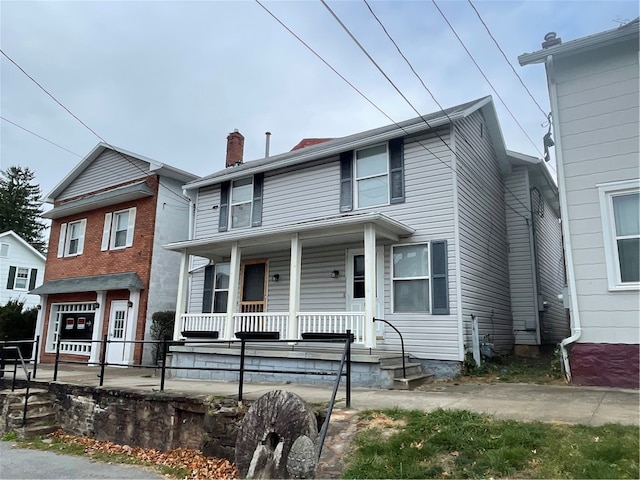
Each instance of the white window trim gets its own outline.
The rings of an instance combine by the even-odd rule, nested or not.
[[[353,194],[355,209],[366,208],[374,208],[380,206],[390,205],[390,181],[391,183],[390,174],[389,146],[387,142],[377,144],[368,146],[364,148],[356,149],[353,155]],[[379,174],[359,177],[357,169],[357,152],[381,146],[385,146],[386,152],[386,160],[385,165],[386,169],[384,174]],[[358,186],[360,181],[373,178],[383,177],[383,176],[387,178],[387,184],[386,201],[381,203],[364,207],[360,207],[360,200]]]
[[[625,181],[597,184],[601,213],[602,226],[604,241],[604,249],[609,291],[619,291],[640,290],[640,282],[634,282],[622,283],[620,269],[615,231],[615,221],[613,207],[612,197],[617,195],[640,192],[640,179],[634,179]]]
[[[71,222],[60,224],[60,232],[57,256],[58,258],[65,257],[74,257],[82,254],[84,249],[84,244],[86,229],[86,219],[82,219]],[[75,224],[80,224],[80,234],[78,238],[78,250],[74,253],[69,253],[70,243],[71,239],[69,235],[69,227]]]
[[[136,214],[136,207],[132,207],[132,208],[106,213],[105,218],[101,246],[101,251],[112,250],[121,250],[133,246],[135,228]],[[128,211],[128,224],[125,245],[121,246],[115,246],[116,236],[116,226],[117,216]]]
[[[52,304],[49,313],[49,317],[47,337],[45,345],[45,353],[55,353],[57,340],[60,334],[61,319],[64,313],[97,313],[94,307],[96,302],[83,302],[81,303],[60,303]]]
[[[216,293],[221,292],[227,292],[227,299],[229,292],[229,287],[225,288],[216,288],[216,281],[218,273],[218,269],[222,266],[228,266],[230,270],[230,262],[223,262],[221,263],[215,264],[213,275],[214,275],[213,279],[212,292],[212,302],[211,309],[212,313],[217,313],[215,312],[216,302],[215,304],[216,297]],[[224,312],[216,312],[219,313],[226,313],[227,305],[224,305]]]
[[[418,315],[431,314],[433,308],[432,289],[432,276],[431,253],[431,241],[426,241],[424,242],[419,242],[399,244],[392,245],[390,251],[390,277],[391,283],[390,287],[391,301],[391,312],[409,316],[412,315]],[[399,280],[420,280],[425,279],[429,280],[428,299],[429,309],[425,312],[406,312],[404,311],[396,312],[395,307],[395,294],[394,281]],[[428,276],[413,277],[395,277],[395,274],[393,260],[394,250],[396,247],[417,246],[415,245],[427,246],[427,256]]]
[[[22,291],[27,291],[28,289],[30,279],[31,271],[29,268],[25,267],[16,267],[14,281],[13,289],[15,290]],[[17,284],[19,278],[19,274],[20,270],[26,270],[27,274],[26,275],[25,282],[25,286],[23,287],[18,287]]]
[[[7,243],[0,243],[0,258],[9,258],[10,254],[10,250],[11,244]],[[5,255],[2,255],[2,250],[5,249],[6,253]]]
[[[253,212],[254,204],[254,177],[253,176],[249,177],[244,177],[236,179],[231,181],[229,189],[229,211],[228,226],[229,230],[236,230],[248,228],[252,227]],[[250,201],[234,202],[233,196],[234,182],[242,181],[248,178],[250,179],[251,195]],[[233,226],[233,206],[248,204],[250,205],[249,216],[249,220],[248,225],[238,226]]]

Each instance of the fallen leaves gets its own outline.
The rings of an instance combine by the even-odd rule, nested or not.
[[[125,445],[119,445],[109,441],[100,441],[86,437],[79,437],[67,434],[61,429],[48,436],[67,443],[84,446],[85,454],[90,456],[99,453],[118,455],[125,455],[136,458],[140,461],[157,465],[175,468],[183,468],[190,472],[183,480],[229,480],[238,478],[238,472],[235,466],[227,460],[207,457],[197,450],[183,448],[179,448],[164,452],[154,449],[150,449]]]

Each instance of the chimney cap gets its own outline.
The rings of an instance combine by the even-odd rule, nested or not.
[[[547,33],[544,37],[544,41],[542,44],[542,49],[546,49],[553,46],[558,45],[562,43],[561,37],[557,37],[557,33],[552,31]]]

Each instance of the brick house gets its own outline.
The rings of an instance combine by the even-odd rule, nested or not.
[[[44,283],[30,293],[40,295],[40,311],[35,333],[40,336],[40,362],[53,362],[59,338],[61,359],[96,362],[101,358],[98,343],[106,334],[111,341],[105,353],[109,364],[135,364],[150,356],[151,350],[131,341],[150,338],[151,317],[154,312],[173,309],[176,301],[176,280],[181,257],[160,247],[165,242],[188,238],[188,215],[189,201],[182,194],[181,185],[198,177],[189,173],[124,150],[100,143],[52,190],[45,200],[54,207],[42,216],[52,220]]]

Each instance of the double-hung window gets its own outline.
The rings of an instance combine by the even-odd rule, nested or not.
[[[86,219],[76,221],[67,223],[62,223],[60,227],[60,234],[58,244],[58,248],[57,257],[69,257],[83,254],[86,225]]]
[[[10,244],[6,243],[0,243],[0,258],[8,258],[9,256],[9,254]]]
[[[393,309],[394,313],[420,313],[449,314],[447,268],[447,257],[446,240],[425,243],[392,246],[392,281]]]
[[[38,270],[34,268],[30,269],[25,267],[11,266],[9,268],[7,283],[6,286],[7,290],[31,290],[35,288],[37,278]]]
[[[136,215],[136,208],[133,207],[128,209],[105,214],[105,219],[104,223],[101,250],[104,251],[109,249],[114,250],[126,248],[133,245],[134,234]]]
[[[261,226],[262,224],[262,218],[263,188],[264,178],[263,174],[257,174],[250,176],[222,183],[220,189],[220,202],[218,230],[222,232],[232,229]]]
[[[356,208],[363,208],[381,205],[385,205],[389,203],[389,181],[387,145],[384,144],[355,151],[355,160]]]
[[[220,263],[215,265],[210,265],[205,268],[205,272],[203,298],[202,313],[225,313],[227,310],[227,302],[229,286],[230,263]]]
[[[640,181],[634,180],[598,185],[603,229],[605,253],[609,290],[640,289]]]
[[[15,278],[14,289],[22,290],[26,290],[27,288],[29,276],[29,268],[18,267],[16,270],[16,274]]]

